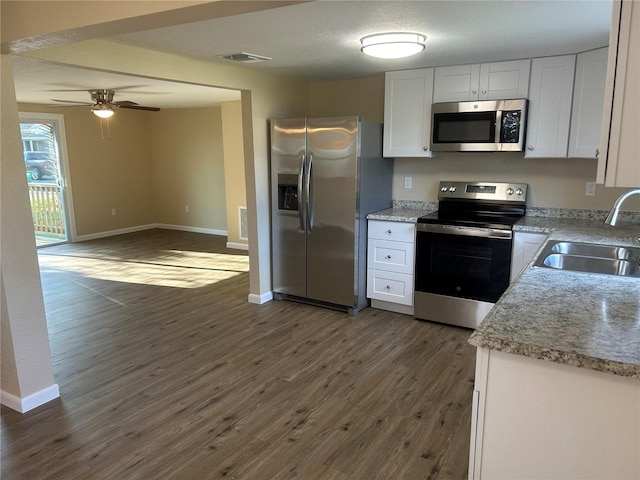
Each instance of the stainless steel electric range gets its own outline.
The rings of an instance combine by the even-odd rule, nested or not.
[[[417,224],[415,271],[414,316],[419,319],[428,320],[471,328],[476,328],[509,285],[513,225],[526,214],[527,185],[518,183],[440,181],[438,211],[419,218]]]

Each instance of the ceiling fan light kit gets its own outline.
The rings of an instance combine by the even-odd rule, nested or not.
[[[109,107],[108,105],[104,104],[98,106],[98,108],[95,108],[91,110],[93,114],[99,117],[100,118],[105,119],[109,118],[114,115],[114,110]]]
[[[362,45],[361,51],[368,55],[379,58],[390,59],[407,57],[419,53],[425,49],[426,36],[418,33],[398,32],[388,33],[375,34],[363,37],[360,41]]]

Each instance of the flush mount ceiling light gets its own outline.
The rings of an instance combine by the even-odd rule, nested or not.
[[[361,50],[365,54],[379,58],[391,59],[407,57],[421,52],[425,47],[426,36],[421,34],[396,32],[396,33],[375,34],[364,37],[360,40],[362,45]]]
[[[103,104],[96,106],[98,107],[91,110],[93,114],[99,117],[104,119],[109,118],[114,115],[114,111],[109,105]]]

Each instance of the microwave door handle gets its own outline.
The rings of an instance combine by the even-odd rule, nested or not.
[[[502,121],[502,110],[497,110],[496,113],[495,136],[494,134],[495,142],[495,144],[498,145],[501,143]]]
[[[306,168],[305,189],[305,195],[307,212],[308,226],[308,230],[313,231],[314,217],[313,192],[312,184],[313,178],[313,156],[309,154]]]
[[[304,197],[304,175],[306,160],[305,154],[304,153],[299,156],[300,164],[299,162],[298,183],[298,209],[299,225],[299,229],[304,231],[306,227],[306,201]]]

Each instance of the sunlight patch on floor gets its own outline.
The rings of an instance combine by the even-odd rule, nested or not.
[[[232,278],[249,271],[249,261],[247,256],[215,253],[176,251],[165,251],[160,255],[149,258],[125,259],[58,254],[47,254],[39,256],[40,268],[49,273],[53,273],[57,270],[76,273],[85,277],[116,282],[121,282],[179,288],[199,288]]]

